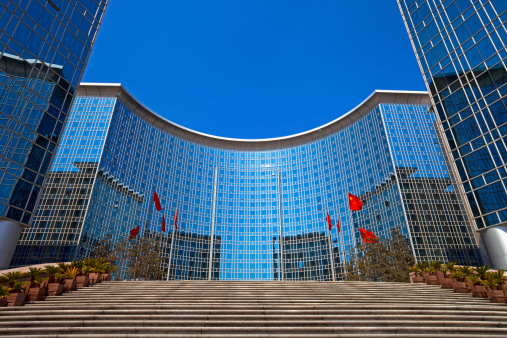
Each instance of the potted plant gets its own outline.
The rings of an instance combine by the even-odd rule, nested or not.
[[[92,269],[90,266],[84,265],[83,270],[83,276],[81,277],[85,277],[81,280],[83,281],[83,286],[87,286],[91,285],[90,278],[90,274],[92,273]]]
[[[50,296],[60,296],[63,291],[63,287],[61,283],[60,284],[61,272],[61,268],[49,265],[45,267],[45,271],[48,275],[49,276],[48,285],[48,290],[47,295]]]
[[[413,274],[410,278],[411,283],[424,283],[424,279],[422,276],[422,270],[419,265],[420,264],[416,264],[409,269]]]
[[[467,284],[469,287],[474,297],[488,298],[487,297],[486,290],[485,286],[481,284],[482,279],[480,275],[478,274],[473,274],[468,277],[469,281]]]
[[[0,277],[0,282],[5,283],[7,283],[9,287],[12,287],[16,281],[17,281],[23,277],[24,273],[20,272],[8,272]]]
[[[66,271],[66,270],[70,264],[64,263],[57,263],[58,266],[62,272]]]
[[[502,269],[498,270],[498,271],[490,273],[492,278],[494,278],[498,280],[497,290],[504,290],[504,286],[505,280],[504,278],[505,270]]]
[[[30,276],[30,288],[32,288],[36,287],[35,283],[35,279],[41,274],[43,273],[43,269],[34,267],[29,267],[29,271],[28,273]]]
[[[443,280],[444,276],[443,272],[441,271],[442,267],[442,263],[441,262],[437,260],[438,261],[433,261],[430,265],[434,270],[433,275],[437,276],[437,280],[439,281],[439,284],[441,284],[441,280]]]
[[[6,307],[7,305],[7,297],[9,296],[9,292],[8,288],[3,285],[0,284],[0,307]]]
[[[425,279],[428,274],[425,270],[429,265],[429,263],[425,262],[422,262],[418,263],[418,265],[421,270],[421,274],[424,279]]]
[[[23,282],[16,280],[9,289],[10,294],[7,298],[7,306],[11,307],[12,306],[21,306],[25,302],[26,296],[25,292],[27,287],[30,283],[28,282]]]
[[[444,268],[442,268],[442,271],[444,278],[440,281],[442,285],[442,288],[447,289],[453,289],[453,283],[455,282],[451,277],[452,272],[454,271],[455,263],[450,262],[444,265]]]
[[[116,270],[116,267],[113,265],[105,265],[103,269],[103,273],[104,273],[102,277],[102,281],[111,281],[112,277],[112,273]]]
[[[496,303],[505,303],[506,301],[505,295],[503,291],[504,290],[498,290],[497,287],[501,281],[499,279],[495,278],[493,274],[489,274],[485,277],[487,278],[481,282],[487,289],[487,297],[490,298],[491,302]]]
[[[439,283],[437,277],[434,273],[435,273],[435,271],[434,267],[430,265],[423,269],[424,274],[424,278],[427,285],[439,285]]]
[[[100,259],[89,258],[85,260],[85,265],[89,265],[91,273],[89,274],[90,284],[96,284],[101,282],[101,275],[103,271],[103,269],[107,264],[108,263],[104,261],[106,260]]]
[[[476,273],[480,276],[481,279],[484,279],[487,273],[492,267],[491,267],[487,265],[482,265],[484,266],[477,267],[474,269]]]
[[[468,289],[464,280],[466,275],[460,270],[462,269],[459,269],[452,272],[451,277],[454,281],[453,282],[452,287],[456,293],[467,293]]]
[[[73,291],[76,289],[76,281],[75,277],[79,274],[79,270],[78,269],[74,267],[68,266],[65,271],[62,275],[63,281],[64,286],[63,287],[64,292],[68,292]]]
[[[89,280],[89,279],[88,275],[90,271],[87,271],[87,273],[84,272],[84,262],[82,261],[74,261],[70,263],[70,266],[77,269],[79,273],[76,277],[76,288],[79,288],[88,286]]]
[[[34,282],[31,282],[28,294],[28,301],[31,302],[38,301],[42,301],[47,292],[47,288],[40,286],[48,279],[46,278],[37,277],[32,281]]]

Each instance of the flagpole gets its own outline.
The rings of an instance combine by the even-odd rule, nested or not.
[[[356,257],[357,257],[357,248],[356,241],[355,230],[353,224],[353,217],[352,210],[350,206],[350,200],[348,195],[347,201],[349,205],[349,210],[351,229],[352,239],[352,243]]]
[[[333,257],[332,252],[331,232],[331,231],[328,226],[328,232],[327,230],[328,236],[328,244],[329,250],[330,262],[332,273],[332,280],[335,281],[336,281],[335,270]],[[327,224],[327,217],[328,213],[327,206],[326,207],[326,220],[325,224]]]
[[[343,222],[341,225],[339,234],[340,238],[340,248],[342,260],[342,269],[345,273],[345,274],[347,273],[345,267],[345,256],[344,251],[343,234]]]
[[[171,238],[171,244],[169,257],[168,268],[166,278],[167,281],[169,281],[170,270],[171,266],[173,249],[174,244],[174,240],[176,232],[176,229],[173,222],[173,230]],[[177,209],[177,204],[176,206],[176,211]],[[174,223],[174,220],[173,221]]]
[[[280,273],[279,279],[284,282],[284,271],[283,250],[283,217],[282,210],[283,212],[282,204],[282,200],[281,179],[281,174],[280,169],[278,169],[279,201],[280,226],[279,245],[279,275]]]
[[[212,267],[213,257],[214,241],[215,221],[216,199],[217,189],[218,167],[218,165],[215,169],[214,187],[213,200],[212,220],[211,237],[210,249],[209,258],[209,263],[208,280],[211,280],[212,276]]]
[[[162,222],[161,224],[160,238],[159,245],[161,251],[162,249]],[[164,214],[165,210],[166,209],[162,208],[163,221],[165,219],[165,215]]]
[[[145,227],[145,231],[143,231],[143,238],[145,233],[146,229],[148,229],[150,222],[151,224],[151,219],[153,211],[153,203],[151,203],[151,207],[149,208],[147,221]],[[155,188],[153,185],[152,196],[152,200],[155,192]]]

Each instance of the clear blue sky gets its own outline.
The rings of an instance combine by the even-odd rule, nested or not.
[[[252,138],[279,137],[301,132],[320,126],[342,115],[357,105],[376,89],[405,90],[426,90],[400,14],[395,0],[382,1],[376,0],[350,1],[326,0],[226,0],[188,0],[184,1],[162,0],[137,1],[131,0],[111,0],[83,79],[84,82],[107,82],[122,83],[131,93],[152,110],[174,122],[197,131],[225,137]]]

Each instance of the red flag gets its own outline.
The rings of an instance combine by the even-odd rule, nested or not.
[[[362,228],[360,228],[360,232],[361,238],[362,238],[364,243],[378,243],[378,239],[377,239],[375,234],[374,233],[369,231]]]
[[[162,219],[162,224],[161,228],[162,232],[165,232],[166,231],[165,224],[166,226],[165,217],[163,214]]]
[[[155,202],[155,206],[157,211],[161,211],[162,208],[161,205],[159,198],[155,190],[154,189],[153,202]]]
[[[130,231],[130,235],[129,240],[131,240],[136,239],[134,238],[138,235],[140,228],[140,226],[137,226],[137,227],[133,229]]]
[[[174,219],[174,225],[175,229],[179,228],[177,226],[178,215],[178,212],[177,207],[175,212]]]
[[[338,217],[337,222],[337,226],[338,232],[339,234],[341,230],[340,221]]]
[[[356,211],[361,210],[363,205],[363,204],[360,199],[356,196],[352,195],[353,194],[348,193],[349,202],[349,206],[351,210]]]
[[[332,225],[330,216],[328,212],[327,213],[326,219],[328,226],[330,232],[332,229]]]

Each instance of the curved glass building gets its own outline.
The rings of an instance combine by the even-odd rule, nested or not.
[[[400,227],[409,240],[414,256],[420,260],[454,261],[469,265],[479,264],[477,245],[453,176],[449,173],[435,129],[435,115],[429,108],[429,95],[423,92],[377,91],[351,111],[336,120],[313,130],[283,138],[254,140],[221,138],[189,130],[164,119],[143,106],[119,84],[81,84],[74,104],[32,227],[23,232],[11,264],[16,265],[69,260],[89,255],[98,241],[108,234],[117,239],[128,237],[130,230],[139,225],[142,236],[162,236],[165,279],[257,280],[337,280],[349,252],[361,241],[359,227],[384,237],[389,236],[391,228]],[[347,193],[357,195],[365,203],[361,211],[350,211]],[[171,220],[178,209],[178,230],[168,221],[167,232],[161,232],[161,217]],[[155,189],[164,208],[160,213],[153,208],[152,196]],[[328,211],[334,227],[329,231],[325,220]],[[342,230],[339,234],[336,224],[339,219]]]
[[[48,173],[78,86],[100,26],[108,0],[11,0],[0,2],[0,268],[7,267],[22,229],[31,225],[44,181]]]

